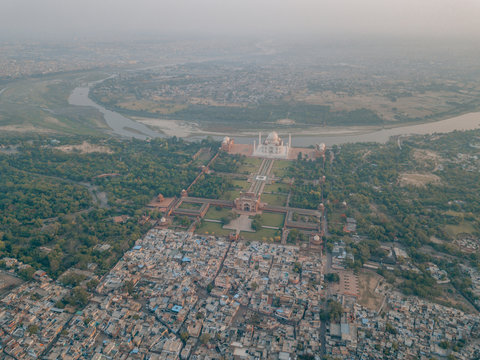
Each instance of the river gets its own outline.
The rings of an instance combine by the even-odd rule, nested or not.
[[[116,112],[107,109],[91,100],[88,96],[90,90],[90,86],[76,87],[68,98],[69,104],[77,106],[86,106],[93,107],[98,110],[103,114],[105,121],[115,134],[127,137],[132,137],[140,139],[144,139],[158,137],[164,137],[164,135],[151,129],[143,124],[132,120]]]
[[[317,127],[315,130],[316,135],[299,135],[292,131],[292,140],[293,146],[299,147],[312,145],[320,143],[324,143],[328,146],[359,142],[380,142],[384,143],[393,136],[419,134],[423,135],[437,133],[446,133],[458,130],[467,130],[480,129],[480,112],[475,112],[462,115],[439,121],[413,125],[409,125],[377,130],[372,130],[365,132],[358,131],[358,127],[355,128],[356,133],[323,135]],[[106,122],[115,134],[127,137],[132,137],[143,139],[158,137],[166,137],[162,133],[155,131],[143,124],[128,118],[116,112],[108,110],[91,100],[88,96],[91,84],[88,86],[78,87],[74,89],[68,100],[71,105],[94,107],[102,113]],[[236,143],[252,143],[258,137],[254,136],[240,136],[234,136]],[[197,135],[188,137],[187,139],[198,140],[206,137],[208,135]],[[224,135],[217,135],[212,137],[216,139],[221,139]]]

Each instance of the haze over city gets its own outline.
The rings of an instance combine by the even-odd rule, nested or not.
[[[395,36],[455,37],[478,38],[480,31],[480,2],[475,0],[404,0],[400,1],[386,0],[290,0],[141,0],[137,1],[123,0],[42,0],[3,0],[0,6],[0,36],[5,39],[17,37],[37,39],[84,37],[109,38],[125,36],[213,35],[256,36],[273,35],[322,36],[356,35]]]

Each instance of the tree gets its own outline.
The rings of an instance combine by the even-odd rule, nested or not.
[[[252,222],[251,226],[253,230],[257,231],[261,229],[263,224],[263,218],[260,216],[262,215],[255,215],[252,221]]]
[[[99,282],[97,279],[91,279],[91,280],[87,282],[86,286],[88,291],[92,291],[98,286]]]
[[[205,345],[210,341],[211,335],[207,333],[205,333],[201,335],[199,339],[200,339],[201,344]]]
[[[129,280],[125,282],[123,288],[124,286],[124,290],[130,295],[132,295],[134,290],[135,285],[134,285],[133,281]]]
[[[209,294],[212,290],[213,290],[214,286],[212,283],[210,283],[208,284],[206,289]]]
[[[326,310],[323,310],[320,315],[321,319],[325,321],[336,321],[336,322],[340,321],[341,317],[343,313],[343,308],[341,304],[334,300],[331,299],[327,300],[327,305]]]
[[[81,308],[85,306],[88,302],[89,295],[83,287],[77,286],[71,291],[70,295],[68,295],[64,301],[68,304],[72,306]]]
[[[37,334],[39,330],[39,327],[37,325],[33,324],[32,324],[28,326],[27,330],[30,335]]]
[[[188,340],[189,336],[189,333],[186,331],[184,331],[180,333],[180,338],[184,343]]]
[[[394,335],[398,333],[397,332],[395,328],[391,323],[387,322],[386,325],[386,332],[387,332]]]
[[[340,279],[339,275],[336,273],[327,273],[329,274],[325,274],[324,278],[326,282],[338,283]]]

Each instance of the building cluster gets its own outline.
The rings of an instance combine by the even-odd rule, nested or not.
[[[72,315],[55,306],[70,292],[65,288],[56,284],[45,276],[43,276],[36,281],[23,284],[7,294],[0,302],[0,340],[3,352],[16,359],[34,359],[45,353],[64,329]]]
[[[479,239],[476,237],[469,234],[460,234],[455,241],[454,241],[456,245],[462,249],[462,251],[469,253],[475,252],[478,250],[479,246]]]
[[[177,359],[181,358],[202,359],[245,359],[266,358],[292,359],[299,353],[319,354],[320,345],[320,312],[322,269],[320,254],[303,254],[298,247],[261,243],[230,242],[224,239],[168,230],[153,229],[131,249],[101,281],[89,303],[82,311],[75,314],[46,355],[50,359],[106,358],[125,359]]]
[[[281,100],[294,89],[305,87],[306,73],[301,81],[298,73],[294,75],[283,66],[258,67],[247,64],[239,64],[232,67],[228,65],[219,65],[206,67],[202,65],[187,64],[167,67],[160,73],[151,72],[137,74],[123,75],[121,81],[111,83],[108,87],[97,89],[99,95],[115,96],[119,94],[134,95],[129,88],[129,84],[149,82],[155,86],[147,86],[137,87],[136,95],[151,101],[179,100],[188,102],[195,105],[201,105],[220,106],[233,104],[242,105],[257,105],[261,103]]]
[[[347,251],[346,244],[342,241],[338,241],[334,243],[332,250],[332,268],[338,270],[345,269],[345,262],[348,261],[354,262],[354,255],[351,253]]]
[[[127,44],[119,44],[111,43],[105,46],[98,46],[98,42],[80,41],[74,43],[70,42],[51,44],[32,42],[0,42],[0,77],[12,79],[39,74],[55,74],[65,72],[87,70],[111,66],[116,67],[131,66],[143,61],[147,62],[155,59],[156,61],[168,59],[182,59],[185,52],[190,52],[195,45],[191,43],[168,56],[174,45],[153,43],[146,45],[135,42]],[[159,50],[164,55],[159,57]]]
[[[104,276],[85,307],[79,311],[63,310],[57,307],[71,291],[49,279],[44,273],[36,272],[34,281],[22,284],[3,298],[0,303],[0,339],[3,353],[18,359],[220,359],[297,359],[300,355],[322,356],[323,352],[336,358],[369,359],[427,359],[433,356],[453,355],[458,359],[468,359],[480,355],[480,317],[413,297],[406,297],[394,292],[388,294],[378,313],[356,303],[357,296],[346,292],[326,293],[323,287],[323,266],[321,252],[305,251],[299,247],[257,242],[230,242],[223,238],[159,229],[153,229],[130,249],[110,272]],[[325,299],[340,305],[340,312],[325,325],[321,320],[325,315]]]
[[[357,346],[357,334],[356,311],[356,297],[338,293],[330,296],[330,300],[336,302],[341,305],[342,311],[341,315],[337,318],[332,318],[327,326],[324,342],[326,353],[333,356],[334,358],[338,357],[343,359],[354,354]]]
[[[0,43],[0,73],[0,77],[15,78],[37,74],[45,74],[58,73],[68,71],[87,70],[99,66],[116,65],[120,62],[118,59],[114,60],[112,56],[108,54],[108,50],[105,50],[104,55],[98,53],[92,60],[92,53],[93,49],[86,46],[76,50],[68,46],[63,47],[59,45],[57,49],[46,47],[36,43],[26,44],[10,44]],[[63,53],[60,56],[59,52]]]
[[[476,314],[467,314],[457,309],[436,304],[414,297],[406,297],[394,291],[386,296],[386,306],[389,310],[381,315],[356,304],[355,309],[357,332],[357,341],[352,347],[348,341],[339,344],[345,355],[358,359],[429,359],[436,357],[443,358],[450,355],[454,358],[463,360],[476,358],[480,357],[480,317]]]
[[[438,284],[444,284],[450,282],[447,272],[445,270],[441,270],[436,264],[432,263],[427,263],[428,267],[427,266],[427,271],[429,271],[431,275],[435,280]]]
[[[477,298],[474,303],[478,306],[480,306],[480,272],[478,269],[462,264],[460,266],[463,271],[468,275],[471,280],[472,284],[471,283],[472,291],[472,292]]]

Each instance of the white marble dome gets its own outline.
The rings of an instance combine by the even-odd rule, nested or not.
[[[270,133],[269,134],[266,139],[265,142],[266,145],[271,144],[277,145],[281,145],[281,140],[277,133],[274,131]]]

